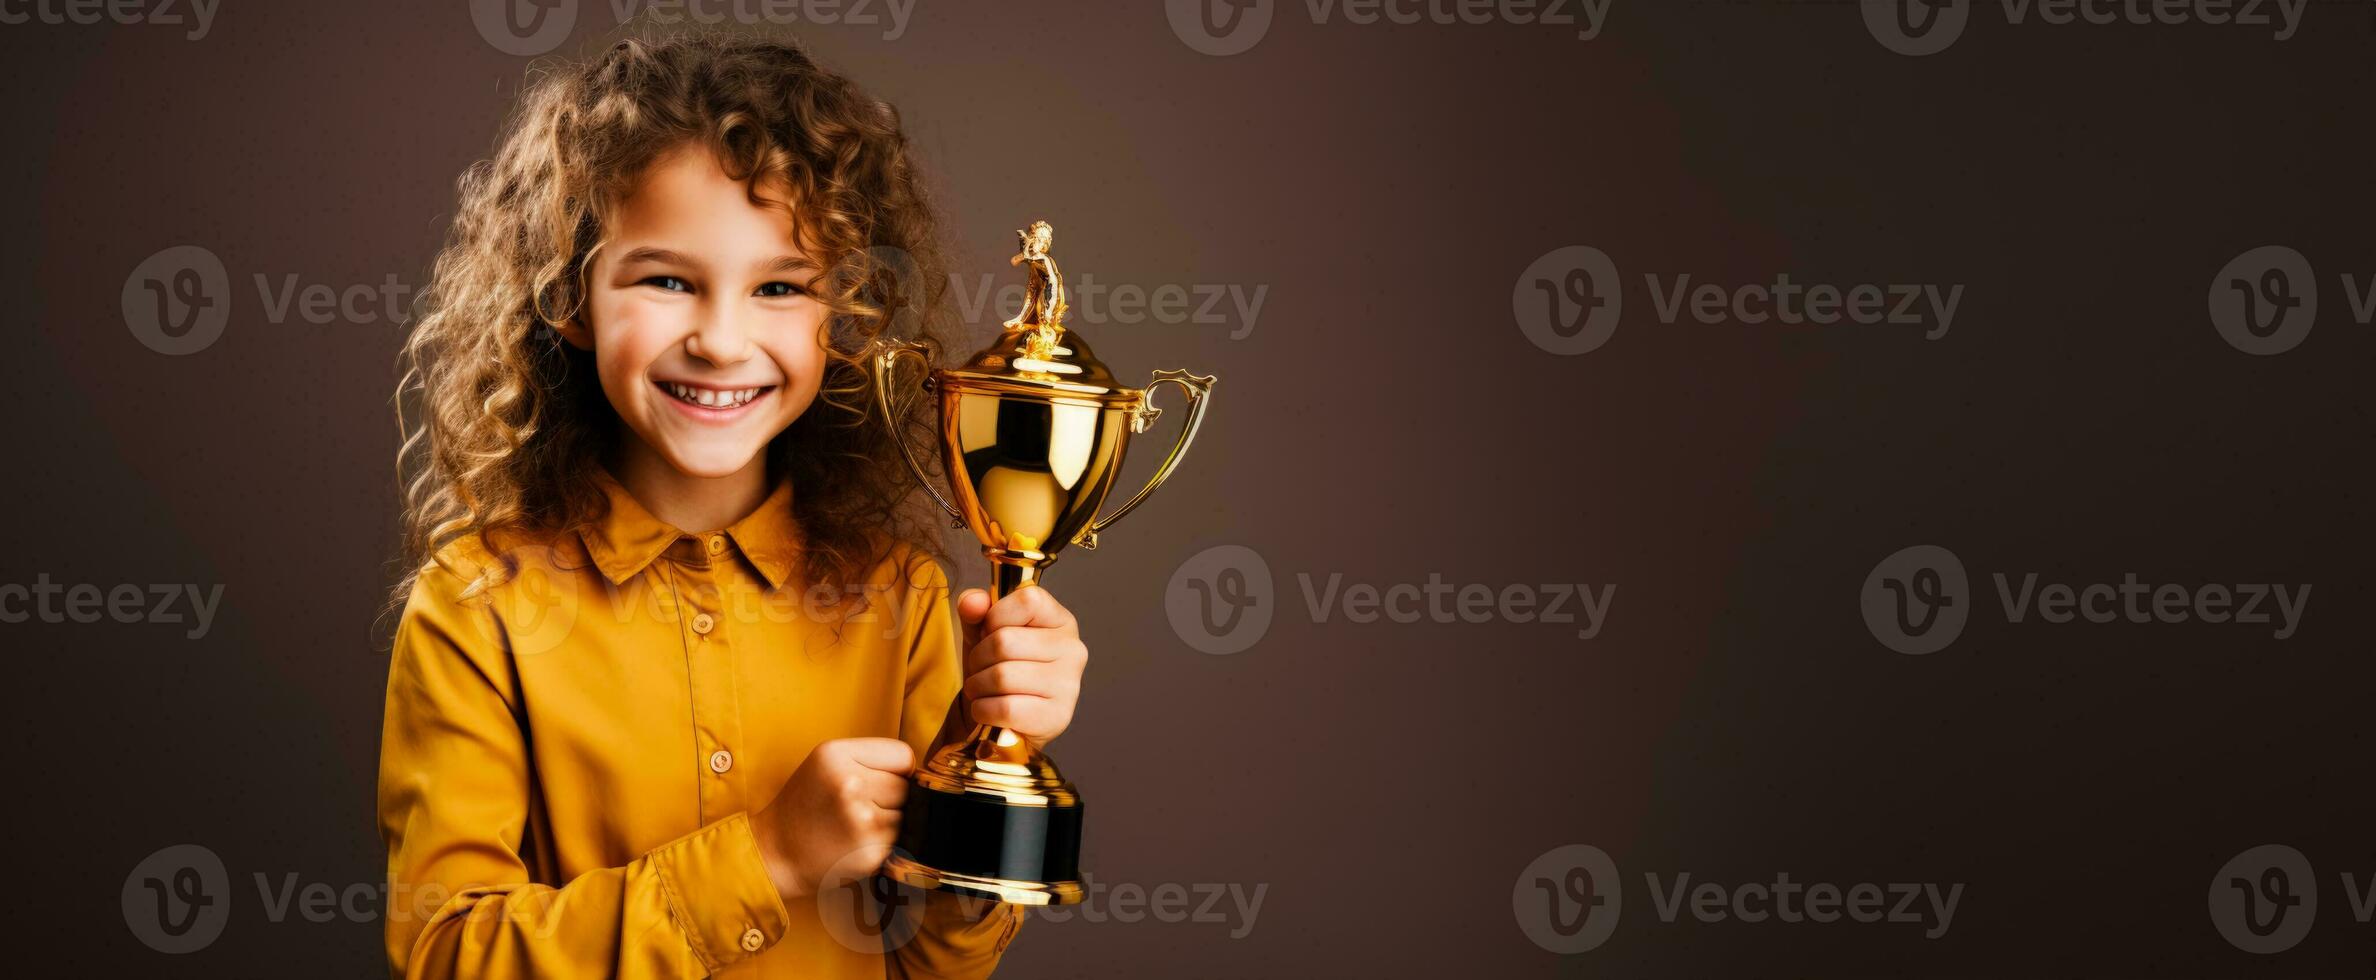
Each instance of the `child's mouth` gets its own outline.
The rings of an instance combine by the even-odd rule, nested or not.
[[[717,389],[697,387],[673,382],[655,382],[656,386],[681,405],[704,414],[728,414],[740,409],[772,392],[776,386],[771,385],[737,389]]]

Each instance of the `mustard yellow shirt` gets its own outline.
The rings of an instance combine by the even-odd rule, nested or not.
[[[930,894],[904,943],[872,937],[847,891],[785,904],[766,873],[746,813],[764,807],[818,743],[846,736],[900,737],[923,754],[961,685],[959,636],[939,566],[898,554],[859,584],[871,606],[847,623],[796,576],[797,530],[786,483],[753,515],[720,532],[688,535],[660,522],[605,473],[609,513],[591,529],[508,551],[519,571],[481,596],[464,596],[470,573],[495,558],[477,539],[448,548],[446,558],[465,574],[432,565],[414,585],[395,639],[387,691],[378,797],[391,888],[385,942],[394,975],[411,977],[848,978],[988,976],[1021,924],[1020,909]]]

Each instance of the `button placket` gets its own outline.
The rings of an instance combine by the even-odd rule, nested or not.
[[[704,554],[687,563],[689,573],[685,598],[688,664],[694,680],[695,734],[703,750],[699,773],[705,822],[747,808],[740,781],[734,771],[741,733],[735,663],[727,631],[720,628],[724,609],[721,598],[737,568],[732,562],[711,560]],[[725,545],[721,535],[701,539],[700,552],[714,553]]]

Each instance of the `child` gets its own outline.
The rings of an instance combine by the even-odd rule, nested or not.
[[[531,86],[494,159],[472,167],[407,355],[401,398],[420,406],[405,446],[407,577],[387,692],[378,803],[392,886],[386,952],[398,976],[781,977],[987,976],[1018,930],[1020,910],[930,893],[881,934],[853,928],[865,877],[882,864],[898,827],[907,773],[961,693],[971,718],[1045,743],[1070,724],[1086,655],[1071,615],[1042,588],[1024,588],[995,604],[975,589],[948,605],[929,516],[891,440],[927,433],[926,399],[915,399],[898,437],[864,413],[871,394],[857,357],[892,322],[931,338],[935,307],[898,283],[938,281],[934,220],[895,112],[787,44],[741,37],[620,42],[592,64],[557,69]],[[907,271],[894,278],[881,255],[904,255]]]

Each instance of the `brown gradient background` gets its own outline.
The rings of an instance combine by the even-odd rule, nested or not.
[[[1618,2],[1599,41],[1550,26],[1318,25],[1292,0],[1252,52],[1207,58],[1176,39],[1159,4],[924,3],[901,39],[861,26],[783,28],[902,108],[936,175],[967,273],[1006,270],[1012,228],[1052,220],[1066,272],[1108,283],[1269,286],[1257,325],[1086,325],[1118,372],[1189,366],[1222,377],[1206,430],[1177,478],[1094,553],[1069,554],[1049,582],[1084,619],[1094,658],[1078,722],[1056,753],[1091,802],[1086,863],[1102,882],[1269,885],[1249,936],[1212,923],[1034,923],[1007,956],[1009,976],[2366,976],[2376,928],[2352,920],[2336,875],[2376,873],[2369,763],[2371,327],[2351,323],[2335,274],[2376,274],[2368,97],[2376,90],[2376,28],[2368,4],[2318,3],[2290,42],[2250,27],[2013,26],[1989,3],[1947,53],[1916,60],[1883,50],[1848,3]],[[0,625],[9,658],[10,926],[18,953],[104,976],[375,976],[380,923],[267,918],[255,876],[344,886],[381,877],[373,807],[394,515],[393,324],[267,322],[253,280],[419,284],[453,210],[455,176],[487,150],[529,63],[484,43],[463,5],[227,2],[202,42],[166,26],[0,26],[8,77],[0,187],[9,322],[0,449],[9,473],[0,583],[225,583],[212,635],[153,625]],[[1657,325],[1642,273],[1715,282],[1964,283],[1952,334],[1928,343],[1907,328]],[[2280,643],[2253,626],[2005,623],[1989,575],[2068,582],[2313,583],[2300,633]],[[1658,922],[1643,872],[1711,881],[1963,882],[1951,933],[1932,941],[1910,926]],[[1562,626],[1312,622],[1297,576],[1383,584],[1616,582],[1608,628],[1587,643]],[[1926,658],[1888,653],[1862,626],[1857,590],[1882,556],[1920,542],[1949,546],[1970,570],[1978,609],[1958,643]],[[2204,906],[2212,872],[2242,849],[2272,841],[2300,847],[2320,874],[2317,926],[2292,952],[2255,958],[2221,940]],[[2293,353],[2251,358],[2224,344],[2204,314],[2212,274],[2250,246],[2297,247],[2320,274],[2320,324]],[[1626,279],[1625,325],[1596,353],[1546,355],[1511,322],[1510,291],[1528,262],[1569,243],[1608,251]],[[134,940],[117,905],[127,871],[155,849],[186,841],[213,849],[231,872],[231,923],[209,949],[169,958]],[[1626,875],[1624,920],[1599,950],[1560,958],[1520,933],[1510,901],[1521,868],[1568,842],[1605,848]],[[160,357],[126,331],[117,294],[143,257],[182,242],[213,250],[232,278],[230,329],[202,354]],[[1162,592],[1181,560],[1227,542],[1260,551],[1279,585],[1268,636],[1232,657],[1195,653],[1166,624]],[[588,0],[567,53],[602,43],[610,8]]]

